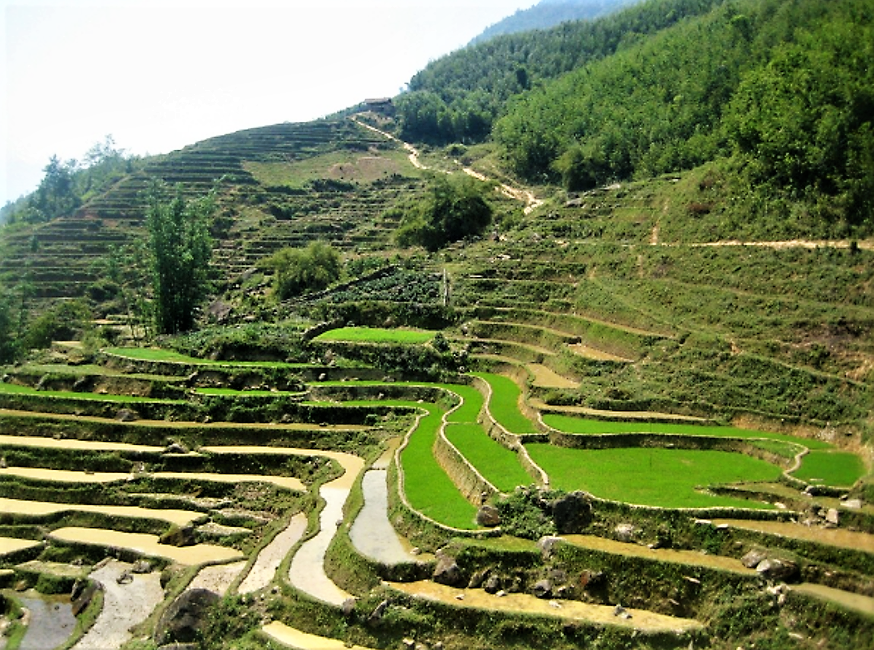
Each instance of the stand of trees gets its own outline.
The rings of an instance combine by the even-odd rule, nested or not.
[[[212,245],[208,223],[215,209],[214,193],[195,199],[185,199],[179,186],[172,195],[163,185],[155,184],[149,192],[146,222],[155,326],[158,334],[174,334],[191,330],[196,320],[196,310],[206,296],[209,288],[209,264],[212,252]]]

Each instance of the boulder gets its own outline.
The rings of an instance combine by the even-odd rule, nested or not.
[[[757,567],[761,562],[767,558],[766,552],[760,549],[753,549],[741,558],[742,564],[747,568],[752,569]]]
[[[174,525],[159,538],[159,543],[179,547],[190,546],[195,544],[195,530],[193,526],[189,525],[181,527]]]
[[[501,518],[500,513],[496,507],[487,504],[480,507],[477,513],[476,518],[477,524],[484,527],[493,528],[499,526],[501,523]]]
[[[537,545],[541,552],[542,557],[545,559],[549,559],[553,555],[558,544],[562,542],[562,538],[553,536],[546,536],[537,541]]]
[[[386,610],[389,605],[389,600],[384,600],[378,604],[378,605],[373,611],[368,618],[368,622],[372,624],[381,622]]]
[[[460,569],[454,558],[446,554],[437,552],[437,563],[431,579],[438,583],[449,586],[458,586],[462,578]]]
[[[135,411],[131,409],[124,408],[119,410],[116,414],[115,419],[120,422],[132,422],[140,419],[139,414]]]
[[[614,530],[614,534],[617,540],[623,542],[632,542],[637,531],[634,525],[626,523],[621,523],[616,526]]]
[[[768,558],[759,563],[756,567],[756,571],[762,576],[770,580],[779,581],[789,581],[798,576],[799,571],[798,567],[795,563],[788,560],[783,560],[775,558]]]
[[[501,589],[501,581],[498,575],[492,572],[486,580],[482,588],[489,594],[494,594],[498,593]]]
[[[344,601],[342,605],[341,610],[343,614],[346,618],[350,618],[355,612],[356,607],[357,603],[357,598],[351,597]]]
[[[155,640],[158,646],[172,643],[195,643],[205,627],[209,609],[220,601],[220,597],[212,591],[201,589],[194,589],[185,592],[176,599],[163,614],[156,628],[155,635]]]
[[[552,502],[552,514],[558,534],[577,534],[581,532],[591,523],[592,517],[591,503],[585,493],[577,491],[563,496]]]
[[[553,585],[551,581],[547,579],[537,581],[533,588],[533,595],[538,598],[543,599],[547,599],[551,597],[553,588]]]
[[[826,522],[834,526],[838,526],[840,522],[840,514],[838,510],[834,508],[830,508],[826,513],[825,518]]]

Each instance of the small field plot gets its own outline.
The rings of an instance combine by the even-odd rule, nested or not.
[[[404,472],[404,490],[408,500],[415,509],[429,517],[448,526],[463,529],[472,529],[476,527],[474,521],[476,510],[461,494],[446,473],[437,462],[432,451],[437,432],[441,423],[441,411],[434,405],[420,404],[430,412],[420,420],[419,425],[401,454],[401,462]]]
[[[529,485],[534,480],[523,469],[515,452],[501,445],[487,435],[479,424],[448,424],[445,430],[446,437],[484,477],[502,492],[512,492],[517,485]]]
[[[318,336],[315,340],[322,341],[357,342],[407,344],[423,344],[434,338],[435,332],[430,331],[406,329],[391,329],[360,327],[345,327],[327,331]]]
[[[196,365],[203,365],[241,367],[288,368],[299,368],[305,365],[281,362],[265,361],[230,361],[207,359],[193,357],[170,350],[155,348],[140,348],[126,347],[124,348],[108,348],[104,351],[108,354],[140,361],[167,362]]]
[[[527,446],[532,457],[548,474],[554,487],[567,491],[585,490],[598,497],[635,504],[673,508],[700,508],[723,507],[768,508],[768,504],[708,494],[699,489],[710,485],[777,480],[781,473],[779,468],[761,460],[730,452],[649,448],[630,448],[591,450],[559,448],[546,444],[532,444]]]
[[[484,403],[484,399],[481,393],[475,388],[471,386],[456,384],[445,384],[440,386],[458,395],[464,402],[447,416],[447,421],[454,423],[471,423],[476,422]]]
[[[746,439],[755,438],[763,438],[800,444],[810,449],[826,449],[830,447],[828,443],[813,439],[795,437],[783,434],[716,425],[706,425],[657,422],[638,422],[619,420],[606,420],[578,417],[556,414],[543,414],[543,421],[549,426],[559,431],[574,434],[648,433],[730,437]]]
[[[865,469],[862,460],[854,453],[818,450],[805,455],[800,468],[793,473],[794,477],[811,483],[839,487],[849,487],[865,475]]]
[[[521,391],[518,385],[510,378],[500,375],[488,373],[476,373],[475,375],[487,382],[491,386],[492,394],[489,403],[489,409],[492,415],[507,431],[517,434],[537,433],[538,431],[532,422],[522,414],[519,408],[519,402]]]

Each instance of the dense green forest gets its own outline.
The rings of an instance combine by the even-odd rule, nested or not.
[[[780,235],[857,236],[870,232],[874,173],[871,117],[874,113],[874,61],[871,1],[857,0],[824,3],[811,0],[776,0],[754,1],[655,0],[592,23],[566,24],[552,31],[499,38],[437,61],[412,79],[409,92],[398,99],[403,136],[426,141],[476,141],[493,136],[511,170],[531,182],[563,183],[569,191],[583,190],[614,181],[647,178],[719,161],[738,184],[736,193],[754,221],[776,211],[790,216],[777,230]]]

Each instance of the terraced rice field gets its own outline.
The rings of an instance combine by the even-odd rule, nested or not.
[[[555,489],[588,491],[607,500],[672,508],[726,506],[767,510],[770,504],[706,493],[703,488],[714,483],[776,481],[781,468],[739,453],[641,448],[602,450],[563,449],[541,442],[510,448],[514,436],[535,436],[539,429],[521,410],[527,391],[508,377],[495,372],[476,373],[484,393],[471,384],[343,381],[307,383],[298,379],[302,391],[198,386],[188,396],[220,399],[236,405],[265,404],[294,395],[300,404],[355,411],[361,424],[247,422],[243,423],[141,420],[124,423],[101,417],[34,411],[5,411],[0,434],[0,487],[14,485],[42,498],[0,496],[0,557],[34,557],[53,547],[87,558],[123,553],[185,568],[190,582],[177,588],[208,588],[221,595],[277,593],[279,584],[334,610],[359,593],[333,580],[326,569],[339,531],[349,535],[350,548],[364,559],[414,566],[421,562],[408,540],[398,539],[398,552],[390,558],[368,550],[344,506],[360,490],[366,501],[359,530],[374,531],[378,518],[386,536],[400,520],[396,504],[401,502],[407,519],[452,537],[486,532],[475,521],[480,498],[466,498],[463,487],[474,470],[503,494],[536,483],[520,456],[527,452]],[[638,608],[626,608],[619,617],[611,604],[586,604],[573,599],[539,599],[528,593],[491,594],[481,589],[418,580],[385,584],[400,597],[452,609],[549,620],[643,634],[696,635],[706,627],[701,621]],[[590,535],[568,536],[566,542],[580,549],[652,562],[697,567],[753,580],[756,574],[737,559],[687,550],[650,549]],[[799,442],[795,438],[734,429],[669,424],[646,426],[647,432],[763,439],[777,445]],[[258,630],[276,642],[299,648],[348,647],[343,641],[303,632],[278,620]],[[132,362],[178,364],[180,374],[195,368],[223,366],[161,350],[114,349],[106,358],[125,358]],[[640,432],[640,423],[608,423],[546,415],[545,422],[586,436]],[[363,474],[368,462],[359,454],[294,444],[323,437],[334,442],[354,439],[368,457],[381,456],[380,468]],[[359,344],[424,345],[426,332],[359,335]],[[88,648],[128,629],[106,612],[107,617],[78,647]],[[233,363],[234,367],[252,371],[322,374],[303,364]],[[49,391],[4,385],[8,394],[41,396],[31,404],[47,411]],[[434,446],[441,437],[450,442],[463,462],[448,468]],[[70,397],[106,404],[126,403],[124,395],[70,393]],[[197,538],[177,547],[161,537],[183,529],[193,530]],[[824,444],[804,440],[837,467],[847,460]],[[76,461],[87,457],[93,463],[123,464],[126,470],[83,470]],[[361,399],[381,392],[430,395],[429,399]],[[69,502],[65,489],[83,490],[101,503]],[[3,452],[11,458],[52,458],[52,465],[7,463]],[[511,437],[499,442],[488,435],[494,421]],[[311,395],[348,395],[355,400],[315,399]],[[780,534],[804,540],[802,532],[782,528]],[[160,376],[139,373],[138,381],[161,381]],[[392,418],[402,418],[404,429],[391,429]],[[18,528],[30,538],[8,536]],[[67,466],[62,466],[63,452],[70,452]]]

